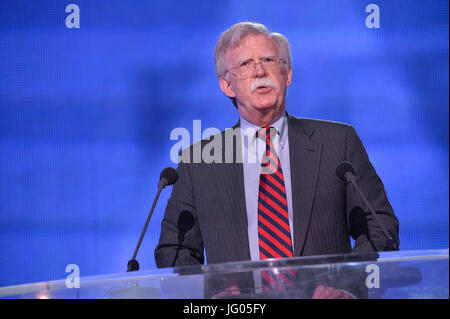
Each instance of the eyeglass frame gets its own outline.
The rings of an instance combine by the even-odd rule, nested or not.
[[[239,63],[239,65],[235,67],[229,69],[225,71],[224,76],[229,72],[235,76],[239,76],[244,78],[250,76],[255,72],[257,63],[258,64],[262,64],[260,65],[267,71],[266,67],[264,67],[263,63],[263,59],[273,58],[280,67],[280,62],[281,62],[286,65],[287,64],[285,60],[275,55],[271,55],[273,56],[269,56],[263,57],[259,59],[261,61],[257,62],[256,62],[252,59],[247,59]],[[248,62],[250,61],[254,62],[254,67],[252,71],[248,74],[244,75],[238,74],[240,73],[235,74],[229,71],[236,69],[238,69],[241,67],[242,63]],[[273,70],[272,69],[268,69],[271,70]]]

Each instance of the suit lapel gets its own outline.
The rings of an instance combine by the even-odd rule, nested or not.
[[[228,216],[224,217],[233,222],[233,233],[229,236],[233,236],[233,240],[237,242],[240,249],[237,253],[239,259],[244,260],[249,260],[250,256],[248,234],[248,225],[245,198],[244,181],[242,158],[241,139],[240,134],[233,137],[233,142],[227,145],[226,141],[225,132],[222,132],[222,164],[215,164],[214,172],[218,190],[223,196],[224,213]],[[233,128],[239,128],[239,121]],[[230,157],[232,160],[231,164],[229,161]]]
[[[309,128],[300,120],[293,117],[288,114],[289,155],[290,159],[291,183],[292,195],[294,234],[294,256],[298,256],[302,254],[303,249],[311,217],[312,207],[317,181],[318,173],[322,151],[322,144],[313,142],[309,139],[313,135],[313,130]]]

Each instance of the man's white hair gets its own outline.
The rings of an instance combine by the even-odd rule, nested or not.
[[[270,33],[266,27],[262,24],[253,22],[240,22],[235,24],[221,34],[216,46],[214,54],[215,58],[216,73],[219,78],[225,75],[227,68],[225,60],[225,52],[229,49],[237,47],[246,36],[253,34],[262,34],[274,40],[279,50],[280,56],[286,63],[286,69],[291,68],[291,61],[290,46],[286,37],[279,33]]]

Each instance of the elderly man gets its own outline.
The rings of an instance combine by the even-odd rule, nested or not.
[[[382,183],[370,162],[363,146],[352,126],[333,122],[296,118],[286,112],[286,92],[292,80],[291,60],[288,41],[282,34],[268,32],[266,26],[256,23],[242,22],[232,26],[221,35],[215,50],[216,71],[222,92],[230,98],[240,114],[240,118],[234,129],[254,129],[255,135],[247,138],[234,134],[232,161],[224,160],[230,153],[224,148],[221,162],[191,161],[193,147],[185,150],[178,168],[179,180],[174,186],[165,211],[159,243],[155,251],[155,259],[158,267],[204,264],[204,249],[209,263],[327,254],[360,253],[383,250],[387,237],[351,185],[347,185],[336,176],[336,165],[342,161],[350,161],[355,168],[358,184],[374,206],[379,219],[398,244],[398,222],[389,203]],[[244,154],[251,154],[262,142],[264,146],[254,162],[242,160]],[[319,287],[314,294],[341,294]],[[208,143],[207,139],[196,145],[203,149]],[[350,235],[355,239],[355,246],[351,247]],[[223,137],[227,134],[226,130],[218,136]]]

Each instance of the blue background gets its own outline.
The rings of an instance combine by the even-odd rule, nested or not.
[[[238,113],[220,90],[214,68],[213,50],[220,33],[236,22],[250,20],[264,23],[272,31],[284,33],[290,41],[293,59],[293,83],[288,92],[287,111],[297,116],[347,122],[355,127],[384,183],[391,203],[399,219],[402,250],[448,248],[448,114],[449,110],[448,55],[448,1],[240,1],[24,1],[0,1],[0,286],[65,278],[66,264],[78,264],[82,276],[125,271],[150,208],[161,169],[170,165],[170,149],[176,142],[168,138],[175,127],[185,127],[192,133],[193,119],[201,120],[202,129],[231,127],[238,120]],[[164,207],[171,190],[170,186],[161,197],[137,258],[143,270],[155,268],[153,252],[158,240]],[[80,29],[67,29],[65,6],[75,2],[80,8]],[[380,8],[380,29],[367,29],[365,6],[375,2]]]

